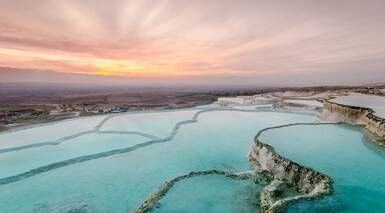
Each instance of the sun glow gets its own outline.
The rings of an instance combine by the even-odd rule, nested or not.
[[[195,76],[199,73],[190,72],[177,69],[177,65],[173,64],[174,61],[159,63],[154,63],[150,61],[129,59],[127,60],[102,58],[80,55],[72,55],[54,52],[55,54],[48,53],[41,51],[30,51],[4,48],[0,48],[0,65],[6,66],[5,62],[10,63],[23,65],[21,64],[27,64],[26,68],[39,68],[40,65],[44,64],[44,67],[48,69],[53,69],[61,72],[80,73],[93,75],[116,76],[142,78],[176,77],[191,76]]]

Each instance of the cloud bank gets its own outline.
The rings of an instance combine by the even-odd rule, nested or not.
[[[27,69],[31,72],[35,70],[49,70],[61,73],[70,73],[90,75],[117,76],[127,82],[139,80],[144,83],[171,82],[186,82],[190,83],[256,85],[266,86],[352,84],[375,83],[385,82],[385,12],[385,2],[380,0],[357,1],[345,0],[336,1],[300,0],[287,1],[231,0],[194,1],[172,0],[153,1],[147,0],[125,0],[99,1],[91,0],[41,1],[18,0],[12,1],[0,0],[0,66]],[[14,72],[0,72],[1,79],[7,79],[21,73]],[[52,81],[52,75],[47,73],[39,77],[40,81]],[[73,82],[77,80],[63,77],[62,82]]]

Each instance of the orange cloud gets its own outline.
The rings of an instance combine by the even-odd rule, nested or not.
[[[348,0],[332,1],[301,0],[293,2],[289,5],[275,1],[235,1],[231,0],[211,1],[193,1],[186,7],[185,1],[120,0],[112,1],[81,1],[73,0],[57,1],[41,0],[37,3],[29,0],[0,1],[0,66],[85,74],[92,75],[121,76],[133,78],[189,78],[200,82],[202,78],[224,79],[232,83],[234,75],[252,83],[268,75],[291,79],[294,73],[311,74],[308,78],[318,82],[318,77],[310,77],[314,74],[330,76],[330,71],[342,81],[346,78],[344,72],[354,72],[358,82],[364,72],[382,73],[379,77],[384,78],[383,71],[385,64],[385,31],[382,25],[385,21],[384,0],[374,4],[364,1],[352,3]]]

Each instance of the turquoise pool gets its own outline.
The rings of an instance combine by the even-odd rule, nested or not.
[[[367,138],[361,128],[343,125],[331,124],[324,124],[322,125],[298,125],[269,130],[262,133],[260,139],[265,143],[272,145],[278,153],[296,162],[306,165],[331,176],[334,181],[334,194],[319,200],[311,201],[303,201],[290,206],[288,212],[364,212],[370,210],[370,212],[385,212],[385,179],[385,152],[383,148],[378,147]]]
[[[256,112],[220,110],[190,109],[137,113],[133,113],[75,119],[12,132],[0,133],[0,208],[2,212],[48,212],[73,210],[81,206],[92,212],[129,212],[140,205],[152,193],[166,181],[189,172],[212,169],[219,169],[229,171],[243,171],[250,170],[247,154],[250,148],[251,142],[256,132],[266,127],[299,122],[315,122],[317,118],[311,115],[277,112]],[[196,187],[197,190],[208,190],[201,195],[208,196],[227,191],[225,195],[226,202],[236,195],[247,191],[253,186],[258,194],[260,185],[238,182],[220,177],[197,177],[180,184],[180,187],[191,187],[202,181],[202,185]],[[202,204],[200,199],[192,194],[193,200],[174,204],[167,202],[168,196],[161,200],[159,211],[169,208],[184,209],[194,204],[202,210],[221,209],[215,199],[209,201],[210,205]],[[215,187],[211,182],[216,182],[216,188],[223,184],[223,189],[213,193],[212,188],[202,186],[209,185]],[[177,186],[169,192],[171,197],[180,193]]]
[[[245,213],[252,212],[256,213],[259,212],[259,192],[262,186],[254,183],[248,180],[236,180],[220,175],[209,175],[194,177],[182,181],[176,184],[159,203],[158,207],[153,210],[156,213],[183,212],[188,213],[200,212],[221,213],[241,212]]]

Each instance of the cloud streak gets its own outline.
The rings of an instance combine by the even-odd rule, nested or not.
[[[292,1],[245,1],[217,0],[209,1],[199,0],[191,2],[179,0],[150,1],[146,0],[80,1],[76,0],[58,1],[41,0],[37,3],[26,0],[18,0],[12,1],[0,0],[0,66],[28,69],[47,69],[62,72],[119,76],[130,78],[148,78],[164,80],[171,78],[181,78],[199,82],[204,78],[220,81],[224,84],[235,83],[231,79],[235,76],[238,84],[269,84],[275,85],[289,83],[301,85],[324,84],[320,79],[339,84],[381,82],[385,81],[385,29],[383,25],[385,21],[385,2],[380,0],[358,1],[341,0],[337,1],[296,0]],[[278,75],[288,80],[282,82],[270,77]],[[363,82],[362,73],[373,76]]]

